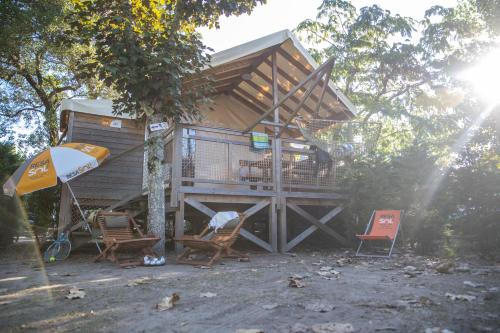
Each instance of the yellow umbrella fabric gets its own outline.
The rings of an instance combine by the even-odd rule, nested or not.
[[[15,194],[20,195],[55,186],[58,178],[64,183],[78,176],[99,166],[102,162],[110,153],[108,149],[104,147],[83,143],[68,143],[56,147],[52,147],[42,152],[22,164],[3,186],[3,193],[11,196]]]

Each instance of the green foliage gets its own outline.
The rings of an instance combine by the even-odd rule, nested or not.
[[[316,20],[306,20],[296,28],[300,36],[310,43],[323,46],[310,50],[319,61],[333,56],[336,60],[331,80],[358,105],[359,117],[365,120],[379,120],[384,124],[377,149],[369,156],[353,163],[349,186],[351,201],[349,207],[354,218],[352,229],[363,231],[373,209],[403,209],[405,213],[403,228],[406,243],[422,253],[439,253],[449,256],[468,250],[500,254],[498,245],[500,228],[498,205],[500,193],[499,107],[481,123],[477,120],[484,116],[484,107],[465,84],[455,78],[457,73],[496,45],[500,15],[500,2],[493,0],[462,0],[455,8],[431,7],[421,21],[391,13],[375,5],[358,10],[350,2],[338,0],[325,0],[319,8]]]
[[[16,199],[4,195],[0,195],[0,247],[8,245],[12,243],[14,237],[18,234],[18,230],[21,228],[22,222],[22,213],[20,210],[19,203]],[[16,151],[13,145],[4,143],[0,143],[0,180],[3,184],[8,178],[17,168],[21,163],[23,158]]]
[[[198,78],[198,83],[183,87],[183,82],[189,81],[188,77],[192,77],[191,83],[208,64],[209,60],[206,50],[195,28],[202,25],[217,26],[219,16],[225,15],[249,13],[260,0],[231,1],[124,1],[75,1],[73,2],[72,29],[78,34],[70,41],[92,46],[96,50],[85,55],[87,61],[79,64],[79,72],[82,77],[89,78],[96,76],[106,84],[115,88],[119,95],[115,100],[116,111],[130,113],[140,116],[156,114],[166,119],[179,121],[182,117],[196,117],[198,113],[198,105],[206,100],[208,89],[207,82]]]
[[[31,147],[43,148],[47,145],[55,145],[58,140],[58,122],[56,109],[62,98],[82,93],[81,84],[74,75],[74,66],[77,58],[81,58],[83,47],[78,45],[61,45],[59,40],[63,34],[63,30],[66,25],[66,5],[64,0],[21,1],[3,0],[0,3],[0,69],[0,132],[2,136],[18,140],[18,144],[24,143]],[[16,124],[29,130],[21,130],[21,134],[16,133]]]

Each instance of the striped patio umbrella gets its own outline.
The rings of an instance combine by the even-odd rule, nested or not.
[[[68,143],[56,147],[52,147],[40,153],[23,163],[6,182],[3,186],[3,193],[12,196],[15,194],[20,195],[26,194],[54,186],[56,186],[58,177],[64,184],[74,178],[99,166],[106,157],[109,156],[109,149],[102,147],[84,143]]]

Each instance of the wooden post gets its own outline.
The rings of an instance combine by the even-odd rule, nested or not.
[[[277,212],[276,207],[277,205],[276,200],[277,202],[276,197],[272,197],[271,202],[269,208],[269,242],[271,246],[272,250],[272,252],[278,252],[278,246],[277,219]]]
[[[286,198],[282,197],[284,198],[281,198],[282,202],[281,203],[281,208],[279,212],[279,248],[281,253],[285,253],[287,250],[287,211]]]
[[[177,123],[174,130],[173,155],[172,161],[171,188],[171,192],[170,203],[171,207],[177,207],[179,202],[179,191],[181,186],[182,170],[182,150],[183,132],[183,128],[181,124]]]
[[[67,188],[67,184],[63,184],[61,192],[60,207],[59,211],[58,232],[62,232],[62,231],[67,225],[71,224],[71,196]],[[66,136],[67,142],[71,142],[74,122],[74,112],[70,112],[68,121],[67,125],[67,129]]]
[[[274,129],[273,147],[274,149],[273,153],[274,159],[273,158],[274,164],[274,175],[275,192],[277,193],[278,203],[278,209],[280,209],[280,201],[282,185],[281,184],[281,171],[282,167],[281,144],[281,139],[275,135],[279,132],[280,128],[279,126],[275,126]],[[277,55],[275,51],[272,55],[272,84],[273,104],[276,106],[278,102],[279,98],[277,64]],[[274,123],[279,124],[279,107],[276,107],[274,111]]]
[[[280,127],[275,125],[274,129],[273,148],[274,148],[273,155],[273,163],[274,165],[273,172],[276,196],[271,204],[276,204],[276,208],[280,216],[279,220],[280,226],[279,235],[283,238],[283,231],[284,229],[285,241],[285,247],[286,245],[286,206],[282,206],[282,144],[281,139],[278,135]],[[272,89],[274,113],[274,123],[278,124],[280,119],[279,116],[279,109],[278,105],[279,101],[278,73],[277,62],[277,52],[273,52],[272,57]],[[278,243],[277,234],[275,242]],[[277,248],[279,244],[274,244]],[[281,213],[284,208],[285,212]]]
[[[179,238],[183,236],[184,235],[185,221],[184,222],[185,212],[184,196],[183,192],[178,194],[179,204],[176,210],[175,217],[175,238]],[[181,242],[176,242],[175,245],[175,250],[178,254],[179,253],[183,250],[183,246]]]

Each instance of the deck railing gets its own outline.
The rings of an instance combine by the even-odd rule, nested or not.
[[[181,155],[180,159],[175,158],[175,146],[173,142],[176,138],[166,146],[167,161],[173,168],[179,167],[178,173],[173,171],[168,175],[180,175],[179,186],[210,187],[216,187],[238,189],[269,191],[275,190],[277,182],[275,176],[280,177],[282,191],[294,191],[315,190],[323,192],[335,190],[341,177],[345,175],[345,162],[333,160],[318,160],[318,154],[305,141],[294,139],[282,139],[281,147],[276,147],[274,139],[270,136],[270,149],[256,149],[251,146],[250,134],[244,134],[235,130],[184,124],[179,124],[176,133],[181,136],[181,143],[177,153]],[[276,175],[277,166],[274,158],[275,154],[281,157],[281,173]]]

